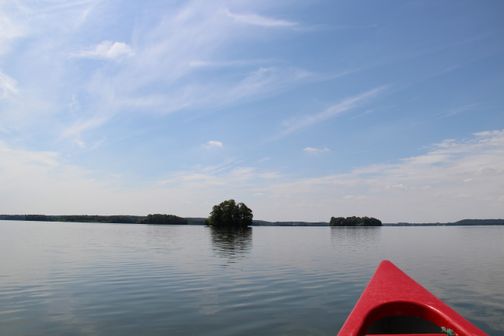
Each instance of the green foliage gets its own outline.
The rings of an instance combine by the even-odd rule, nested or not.
[[[227,227],[246,227],[252,224],[253,215],[251,209],[247,207],[244,203],[237,203],[232,199],[221,202],[220,204],[214,206],[207,221],[207,224],[212,226]]]
[[[375,218],[371,217],[359,217],[354,216],[350,217],[331,217],[329,225],[334,226],[379,226],[383,225],[381,221]]]

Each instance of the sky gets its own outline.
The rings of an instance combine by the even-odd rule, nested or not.
[[[466,218],[504,218],[504,26],[502,1],[428,0],[355,1],[313,0],[270,1],[68,0],[0,0],[0,214],[133,214],[164,213],[205,218],[213,205],[231,197],[252,207],[255,219],[327,221],[333,216],[374,216],[386,222],[410,221],[419,222],[451,221]]]

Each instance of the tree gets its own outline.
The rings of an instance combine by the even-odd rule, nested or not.
[[[221,202],[220,204],[214,206],[206,223],[212,226],[225,227],[231,228],[234,227],[246,227],[252,224],[253,215],[251,209],[247,207],[244,203],[237,203],[232,199]]]

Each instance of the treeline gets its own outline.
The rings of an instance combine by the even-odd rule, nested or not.
[[[419,223],[403,222],[387,224],[385,225],[392,226],[483,226],[500,225],[504,225],[504,219],[464,219],[454,222],[435,222],[437,223],[423,222]]]
[[[316,222],[294,221],[277,221],[273,222],[261,220],[253,220],[253,224],[251,225],[258,226],[308,226],[312,227],[323,226],[328,226],[328,222]]]
[[[161,214],[150,214],[146,216],[118,215],[49,215],[29,214],[27,215],[0,215],[0,220],[38,221],[55,222],[65,222],[108,223],[137,224],[188,224],[188,221],[184,218],[173,215]]]
[[[142,219],[140,223],[145,224],[188,224],[188,220],[184,218],[173,215],[161,214],[149,214],[148,216]]]
[[[463,226],[466,225],[504,225],[504,219],[465,219],[452,223],[455,225]]]
[[[378,219],[371,217],[359,217],[353,216],[351,217],[331,217],[329,224],[331,226],[382,226],[382,222]]]
[[[44,215],[38,214],[16,215],[4,215],[0,214],[0,220],[27,221],[64,222],[109,223],[136,224],[178,224],[201,225],[210,224],[209,218],[197,217],[189,217],[185,218],[173,215],[163,214],[152,214],[145,216],[121,215],[112,215],[108,216],[96,215]],[[242,206],[241,210],[246,210],[237,217],[245,221],[239,225],[272,226],[327,226],[328,224],[335,227],[342,226],[450,226],[466,226],[489,225],[504,225],[504,219],[464,219],[456,222],[434,223],[411,223],[403,222],[382,224],[381,220],[371,217],[331,217],[330,222],[310,222],[296,221],[272,222],[261,220],[252,220],[251,210]],[[218,210],[215,217],[210,219],[215,221],[216,218],[220,220],[227,218]],[[233,210],[237,206],[236,202],[234,207],[228,207]]]

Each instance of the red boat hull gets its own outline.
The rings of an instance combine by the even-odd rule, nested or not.
[[[378,333],[374,330],[378,324],[389,325],[397,321],[406,321],[406,329],[411,329],[413,323],[407,323],[408,319],[430,325],[439,331],[427,333],[408,330],[402,333],[392,332],[388,334],[401,335],[412,335],[421,333],[423,335],[447,335],[446,331],[441,333],[441,326],[448,332],[448,335],[466,336],[480,336],[487,335],[456,312],[415,281],[389,261],[385,260],[381,262],[374,275],[339,332],[337,336],[355,336],[380,334],[384,336],[388,333]]]

